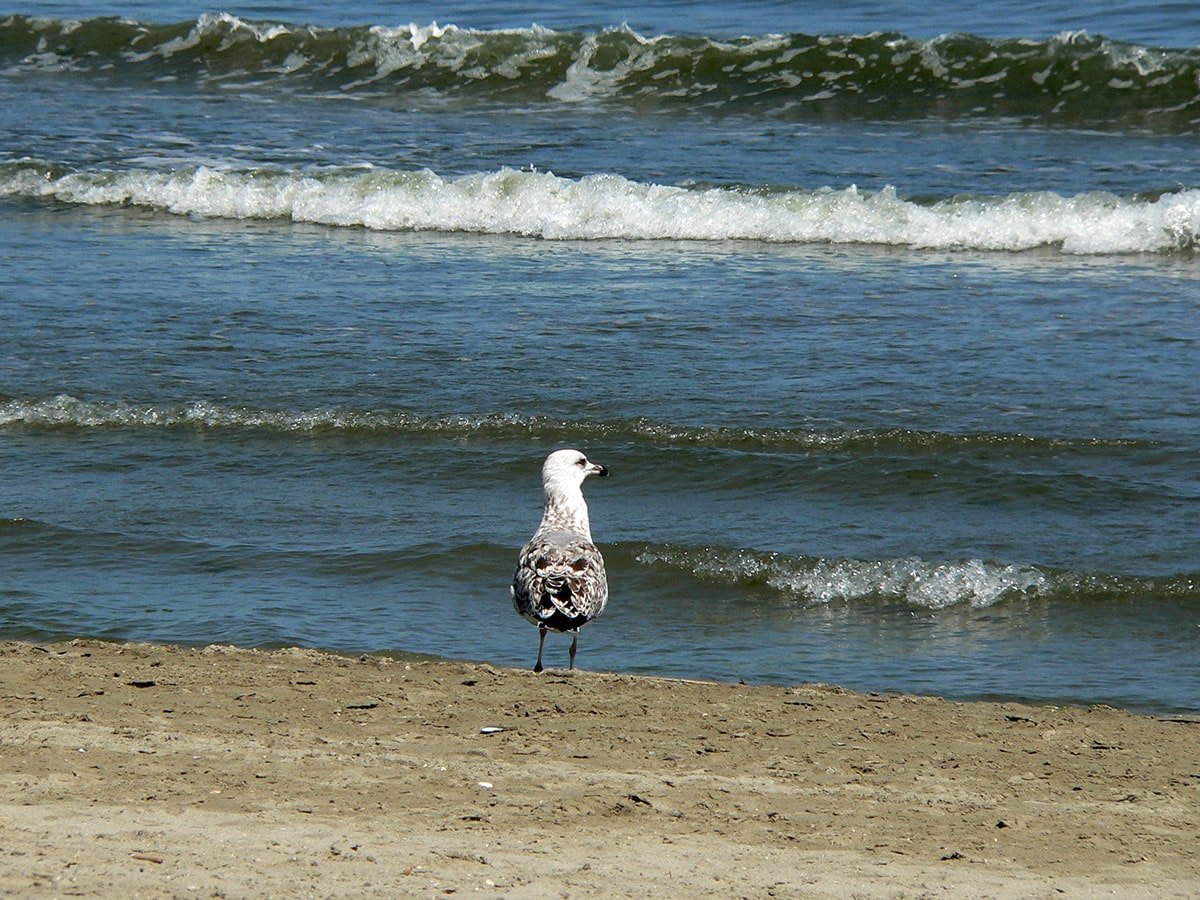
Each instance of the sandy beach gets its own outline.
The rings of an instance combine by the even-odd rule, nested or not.
[[[309,650],[199,649],[82,641],[42,646],[0,644],[0,836],[0,893],[32,897],[647,897],[1190,897],[1200,893],[1200,724],[1111,710],[949,702],[926,697],[859,695],[828,686],[773,687],[705,683],[583,672],[501,670],[485,664],[340,657]]]

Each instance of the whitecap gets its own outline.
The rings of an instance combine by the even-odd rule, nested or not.
[[[1200,190],[1184,189],[1149,199],[1094,192],[1066,196],[1047,191],[1021,192],[995,197],[955,197],[928,204],[903,198],[892,186],[870,193],[851,187],[781,190],[687,187],[639,182],[614,174],[596,174],[570,180],[545,171],[503,169],[448,178],[429,170],[399,171],[369,167],[292,170],[263,169],[245,170],[199,166],[164,171],[152,169],[62,171],[49,164],[26,160],[0,163],[0,196],[25,196],[86,205],[124,204],[186,215],[236,219],[271,219],[392,231],[422,230],[527,236],[555,240],[627,240],[758,241],[784,243],[870,244],[925,249],[1017,252],[1049,247],[1070,254],[1160,253],[1194,248],[1200,235]]]

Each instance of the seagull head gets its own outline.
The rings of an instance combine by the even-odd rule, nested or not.
[[[543,465],[542,476],[543,484],[547,494],[551,496],[580,491],[583,482],[589,475],[608,476],[608,470],[605,466],[590,462],[583,453],[575,449],[561,449],[550,454]]]

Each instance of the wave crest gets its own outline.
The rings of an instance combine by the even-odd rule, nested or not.
[[[65,428],[236,430],[288,433],[391,432],[455,434],[486,431],[525,430],[536,426],[536,420],[514,415],[428,417],[399,412],[322,409],[294,411],[223,405],[201,400],[175,405],[136,404],[120,401],[88,401],[64,394],[46,400],[11,400],[0,405],[0,427]]]
[[[953,434],[897,428],[870,429],[738,428],[676,425],[644,418],[607,420],[567,420],[535,415],[504,414],[430,416],[406,412],[329,408],[304,410],[268,409],[198,400],[173,405],[132,403],[125,401],[84,400],[65,393],[46,399],[11,399],[0,403],[0,427],[47,429],[189,429],[203,431],[236,430],[302,434],[343,433],[473,435],[518,439],[571,440],[740,451],[885,453],[919,455],[987,449],[1015,449],[1027,454],[1057,454],[1065,451],[1120,454],[1148,446],[1147,442],[1117,438],[1064,438],[1005,433]]]
[[[864,601],[897,602],[914,608],[936,610],[961,606],[983,608],[1018,599],[1058,600],[1062,601],[1131,600],[1148,597],[1195,598],[1200,594],[1200,578],[1190,575],[1147,577],[1055,571],[1032,565],[996,563],[975,559],[936,563],[915,557],[879,560],[793,556],[740,549],[707,548],[697,549],[662,546],[645,548],[635,557],[639,563],[688,571],[699,578],[745,589],[764,587],[788,599],[817,604]]]
[[[328,28],[251,21],[223,12],[180,23],[156,24],[109,18],[70,21],[15,15],[0,21],[0,69],[12,73],[77,71],[101,76],[241,84],[254,89],[277,83],[333,92],[413,97],[427,91],[438,96],[524,102],[599,102],[639,107],[755,111],[771,115],[881,118],[972,117],[1036,118],[1048,122],[1192,132],[1200,118],[1200,98],[1195,89],[1200,69],[1200,49],[1158,49],[1070,31],[1047,40],[989,39],[954,33],[926,41],[888,32],[859,35],[767,35],[722,39],[700,36],[643,36],[624,26],[586,34],[538,28],[480,31],[446,24]]]
[[[431,231],[526,236],[554,240],[632,240],[747,241],[884,245],[916,249],[1018,251],[1052,247],[1071,254],[1160,253],[1195,249],[1200,237],[1200,190],[1186,189],[1146,198],[1092,192],[1073,196],[1036,192],[922,203],[900,197],[892,187],[871,194],[857,189],[776,190],[723,187],[697,188],[640,183],[609,173],[568,180],[548,172],[507,169],[447,179],[429,170],[407,171],[357,167],[322,170],[218,169],[204,166],[167,169],[71,169],[49,162],[25,159],[0,162],[0,197],[38,198],[79,205],[127,205],[178,214],[231,219],[266,219],[391,231]]]
[[[888,560],[831,559],[787,556],[742,550],[660,548],[643,551],[637,561],[648,565],[661,564],[688,571],[702,578],[743,587],[763,585],[785,596],[819,604],[870,599],[902,602],[918,608],[939,609],[959,605],[985,607],[1007,598],[1019,596],[1034,597],[1048,593],[1053,585],[1049,577],[1037,567],[993,564],[974,559],[955,563],[932,563],[916,558]]]

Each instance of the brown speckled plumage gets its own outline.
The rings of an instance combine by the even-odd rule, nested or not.
[[[607,475],[607,468],[590,462],[578,450],[560,450],[550,455],[542,468],[546,502],[542,523],[520,552],[511,588],[512,599],[517,612],[540,629],[539,653],[535,671],[542,671],[542,650],[547,630],[574,633],[570,654],[570,665],[573,669],[578,629],[602,613],[608,598],[607,579],[602,556],[592,540],[587,506],[580,487],[588,474]]]

